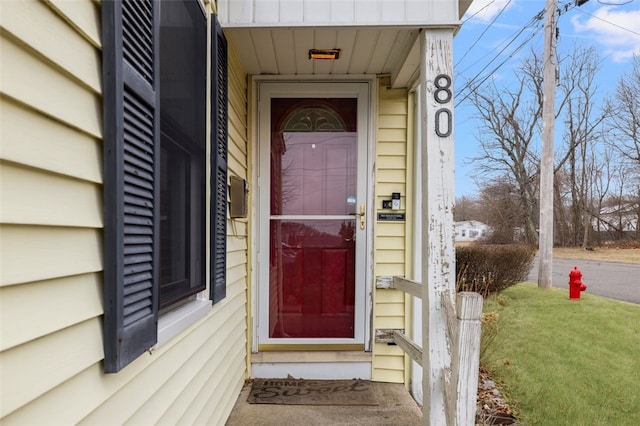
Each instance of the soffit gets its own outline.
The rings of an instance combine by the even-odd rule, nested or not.
[[[247,72],[253,75],[339,75],[390,74],[392,87],[409,87],[419,74],[419,46],[418,39],[419,29],[410,27],[345,27],[245,28],[226,28],[225,33],[234,45]],[[308,55],[311,48],[323,49],[336,48],[341,49],[340,58],[336,60],[310,60]]]

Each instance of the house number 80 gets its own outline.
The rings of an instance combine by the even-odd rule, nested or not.
[[[444,104],[450,101],[452,97],[451,84],[451,79],[448,75],[440,74],[434,80],[435,89],[434,96],[435,101],[440,104]],[[447,108],[439,108],[435,114],[435,132],[440,137],[447,137],[451,135],[452,131],[452,116],[451,111]]]

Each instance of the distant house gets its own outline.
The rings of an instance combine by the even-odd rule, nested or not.
[[[488,234],[489,230],[489,226],[481,222],[472,220],[463,221],[455,222],[455,242],[465,242],[476,241],[480,239],[485,238]]]
[[[603,207],[600,211],[599,217],[593,218],[593,228],[599,231],[618,232],[630,233],[638,232],[639,228],[638,226],[640,213],[640,208],[637,203],[625,203],[625,204]]]

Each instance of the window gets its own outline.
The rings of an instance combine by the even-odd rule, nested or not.
[[[226,41],[217,21],[212,15],[211,86],[211,176],[207,176],[206,105],[207,69],[207,19],[199,0],[126,0],[102,2],[103,62],[105,252],[104,257],[104,326],[105,372],[117,372],[157,342],[158,311],[174,306],[206,288],[206,267],[211,266],[210,298],[215,303],[225,297],[226,279],[227,110]],[[206,259],[206,188],[211,187],[211,260]]]
[[[205,138],[206,114],[206,20],[197,0],[163,2],[160,13],[160,126],[161,130],[160,177],[160,309],[164,309],[206,288],[205,275],[205,198],[206,142]]]

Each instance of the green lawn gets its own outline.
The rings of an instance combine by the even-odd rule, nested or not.
[[[482,362],[497,382],[501,383],[507,399],[523,425],[640,425],[640,306],[616,301],[584,293],[580,301],[569,301],[567,289],[540,290],[534,284],[524,283],[505,290],[497,297],[485,299],[485,312],[497,312],[499,316],[497,336]]]

